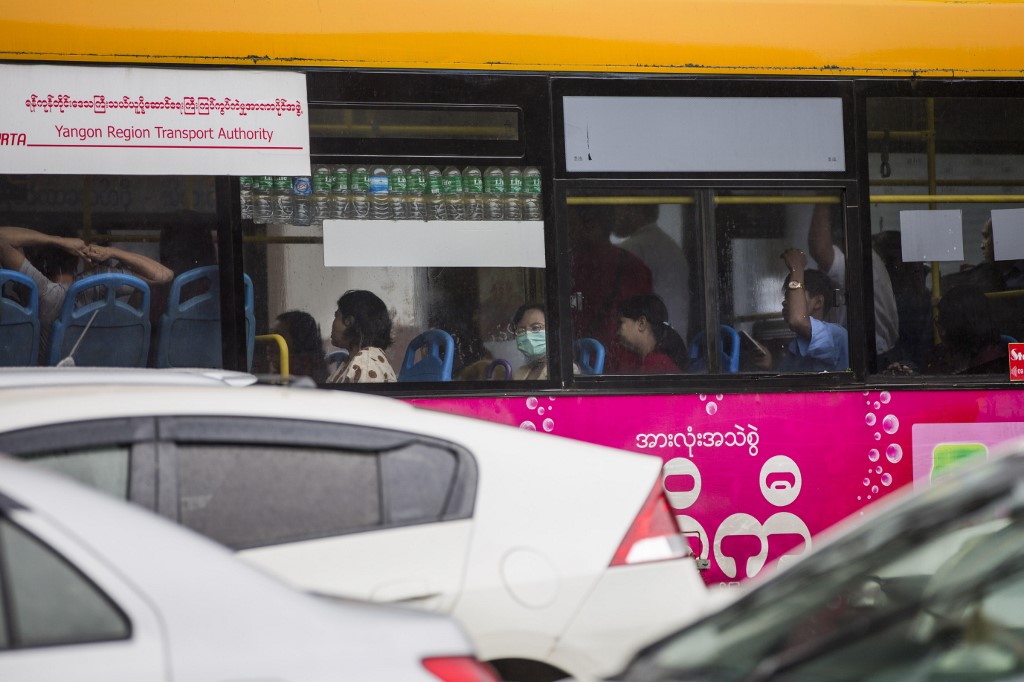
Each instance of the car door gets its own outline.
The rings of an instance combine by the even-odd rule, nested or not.
[[[131,501],[149,509],[155,509],[156,492],[156,470],[155,419],[148,417],[132,417],[63,423],[25,429],[0,434],[0,451],[28,462],[36,466],[68,476],[84,484],[125,500]]]
[[[451,611],[460,589],[470,536],[477,475],[476,463],[468,452],[442,441],[397,431],[301,420],[224,417],[160,417],[157,464],[161,474],[157,495],[159,512],[240,552],[242,557],[301,588],[325,594],[389,602],[402,602],[441,612]]]
[[[120,576],[89,550],[49,523],[0,494],[0,680],[74,679],[80,682],[104,682],[111,680],[154,682],[167,680],[167,665],[160,622],[150,606]]]

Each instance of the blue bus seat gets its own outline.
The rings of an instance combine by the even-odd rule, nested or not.
[[[398,377],[398,382],[439,381],[451,381],[454,359],[454,341],[450,334],[440,329],[431,329],[420,334],[409,342]],[[421,359],[416,360],[419,350],[423,351]]]
[[[604,346],[598,340],[588,337],[584,337],[577,340],[575,345],[581,372],[587,375],[602,374],[606,353]]]
[[[328,372],[333,373],[336,369],[349,358],[349,351],[346,349],[338,349],[330,352],[326,354],[325,358],[328,368]]]
[[[180,274],[173,281],[168,298],[167,312],[160,318],[157,342],[156,367],[184,367],[221,368],[223,364],[222,356],[219,269],[215,264],[193,269]],[[251,370],[255,343],[254,297],[252,279],[244,274],[244,301],[247,368]]]
[[[733,328],[727,325],[720,325],[721,358],[723,371],[730,373],[735,373],[739,371],[740,351],[740,340],[738,332]],[[700,371],[708,368],[704,356],[704,333],[700,332],[693,337],[689,347],[690,371]]]
[[[38,291],[34,281],[29,277],[17,271],[0,269],[0,366],[32,366],[38,363],[40,332]]]
[[[53,367],[70,355],[75,365],[99,367],[146,367],[148,358],[151,326],[149,317],[150,291],[148,284],[138,277],[121,273],[104,273],[87,276],[74,282],[67,291],[59,317],[54,321],[48,363]]]

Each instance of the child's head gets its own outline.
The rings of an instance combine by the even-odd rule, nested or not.
[[[385,350],[392,344],[391,331],[391,320],[385,304],[381,299],[371,292],[363,290],[349,290],[339,298],[331,339],[333,345],[340,348],[355,348],[376,347]]]

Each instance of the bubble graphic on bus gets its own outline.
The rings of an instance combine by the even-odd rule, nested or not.
[[[867,413],[865,417],[865,424],[868,426],[873,426],[876,422],[876,415],[873,413]]]
[[[709,416],[712,416],[716,414],[718,410],[717,404],[713,402],[709,402],[706,406],[706,411]]]
[[[879,398],[882,404],[887,404],[891,401],[891,394],[887,391],[883,391],[879,394]]]
[[[932,453],[932,467],[930,478],[934,480],[939,477],[970,463],[986,459],[988,455],[988,448],[983,443],[941,443],[934,447]]]
[[[888,461],[895,464],[901,461],[903,454],[902,448],[899,444],[893,443],[888,446],[886,450],[886,457]]]
[[[892,477],[890,473],[885,473],[880,477],[880,481],[883,485],[887,487],[892,484]]]
[[[518,427],[525,430],[531,430],[536,431],[536,425],[531,421],[527,420],[522,422]]]
[[[546,418],[543,422],[542,427],[545,432],[551,432],[554,428],[554,421],[550,418]]]
[[[538,404],[538,400],[535,396],[531,396],[526,399],[526,405],[528,409],[533,410],[537,408]]]
[[[880,458],[880,453],[877,449],[873,448],[868,451],[868,457],[869,461],[874,462],[878,461]]]
[[[899,428],[899,423],[898,418],[894,415],[890,414],[885,417],[882,422],[882,427],[885,432],[890,435],[895,434]]]

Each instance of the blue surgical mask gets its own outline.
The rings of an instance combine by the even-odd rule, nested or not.
[[[546,353],[546,331],[530,331],[517,337],[516,340],[517,349],[521,352],[530,360],[534,360],[544,358]]]

